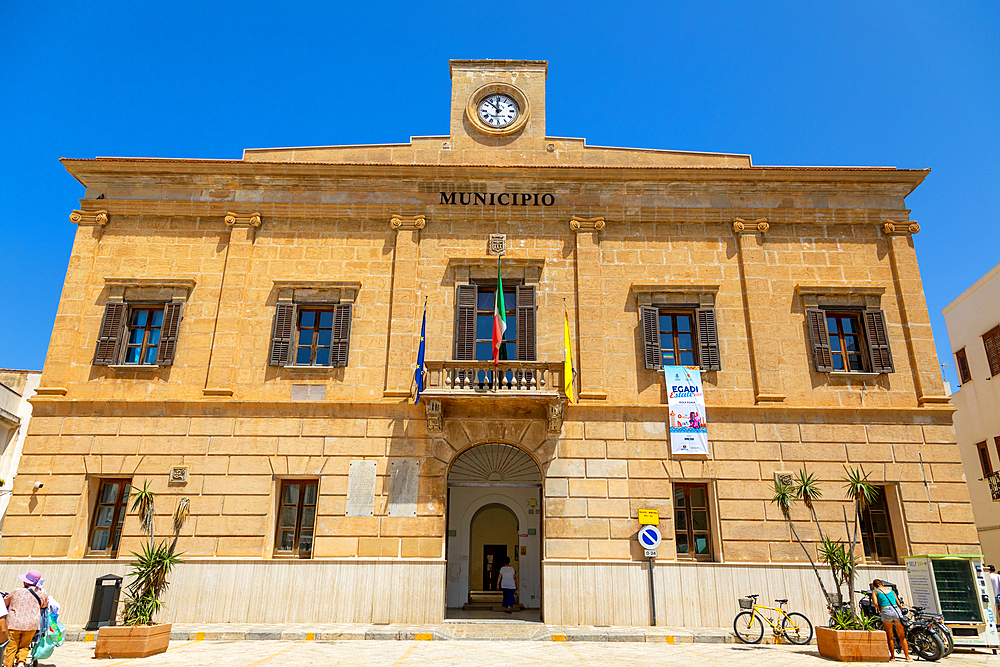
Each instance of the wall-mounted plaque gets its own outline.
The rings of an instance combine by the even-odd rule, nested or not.
[[[419,463],[414,459],[405,459],[392,462],[390,466],[389,480],[388,513],[389,517],[416,517]]]
[[[355,460],[350,462],[346,506],[346,516],[374,516],[374,499],[376,476],[376,461]]]

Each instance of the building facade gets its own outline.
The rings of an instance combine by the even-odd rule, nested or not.
[[[506,557],[519,571],[520,602],[554,624],[650,624],[649,563],[636,540],[638,508],[659,510],[664,537],[653,574],[659,624],[727,627],[739,594],[785,597],[818,618],[826,611],[808,564],[780,511],[770,503],[775,475],[802,470],[818,475],[826,495],[815,505],[828,534],[844,537],[844,466],[861,466],[884,493],[862,520],[867,571],[905,584],[904,555],[977,551],[979,546],[928,319],[905,200],[928,172],[891,168],[756,167],[746,155],[591,147],[582,140],[549,136],[545,126],[545,61],[453,61],[450,135],[413,138],[409,144],[246,150],[242,160],[66,159],[64,165],[87,189],[72,217],[77,234],[0,553],[0,576],[32,558],[67,609],[88,609],[91,577],[123,569],[142,536],[125,503],[127,487],[149,482],[159,495],[157,534],[170,533],[170,513],[180,497],[190,498],[191,514],[178,543],[186,555],[169,591],[164,619],[195,622],[433,622],[495,587],[492,575]],[[700,366],[706,392],[709,454],[671,454],[663,365]],[[492,365],[491,330],[498,292],[504,295],[506,359]],[[566,400],[563,367],[566,316],[576,365],[575,404]],[[417,405],[414,370],[426,306],[426,371]],[[818,537],[803,507],[790,516],[813,551]]]
[[[997,265],[966,290],[943,310],[959,382],[958,390],[953,393],[951,399],[956,411],[954,416],[955,430],[971,498],[976,525],[986,561],[1000,566],[1000,389],[995,378],[1000,375],[1000,265]]]
[[[11,369],[0,369],[0,534],[2,534],[3,521],[9,502],[32,412],[32,406],[30,402],[42,374],[38,371]]]

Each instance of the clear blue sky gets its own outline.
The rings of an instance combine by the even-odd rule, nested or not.
[[[746,153],[759,165],[886,165],[934,170],[907,202],[922,227],[916,245],[941,362],[953,364],[940,310],[1000,260],[1000,167],[1000,2],[939,2],[497,3],[173,2],[11,2],[0,6],[0,125],[5,135],[0,172],[1,248],[8,302],[0,315],[0,367],[42,367],[75,230],[68,217],[84,190],[59,164],[58,157],[131,156],[239,159],[244,147],[403,142],[411,135],[448,134],[449,58],[548,59],[547,130],[551,135],[585,137],[590,144]]]

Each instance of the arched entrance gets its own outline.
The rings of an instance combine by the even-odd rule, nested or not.
[[[448,473],[447,606],[452,617],[455,609],[483,612],[499,609],[500,592],[495,589],[496,573],[508,557],[518,574],[519,603],[529,610],[541,608],[541,472],[537,464],[526,452],[512,445],[494,442],[471,447],[457,456]]]

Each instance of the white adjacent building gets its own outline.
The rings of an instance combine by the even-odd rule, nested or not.
[[[943,310],[960,386],[952,395],[951,400],[957,411],[954,416],[955,429],[971,497],[974,516],[986,562],[1000,566],[1000,263],[959,296]]]
[[[29,400],[34,394],[41,377],[41,371],[0,369],[0,532],[10,499],[15,475],[16,476],[26,433],[32,410]]]

